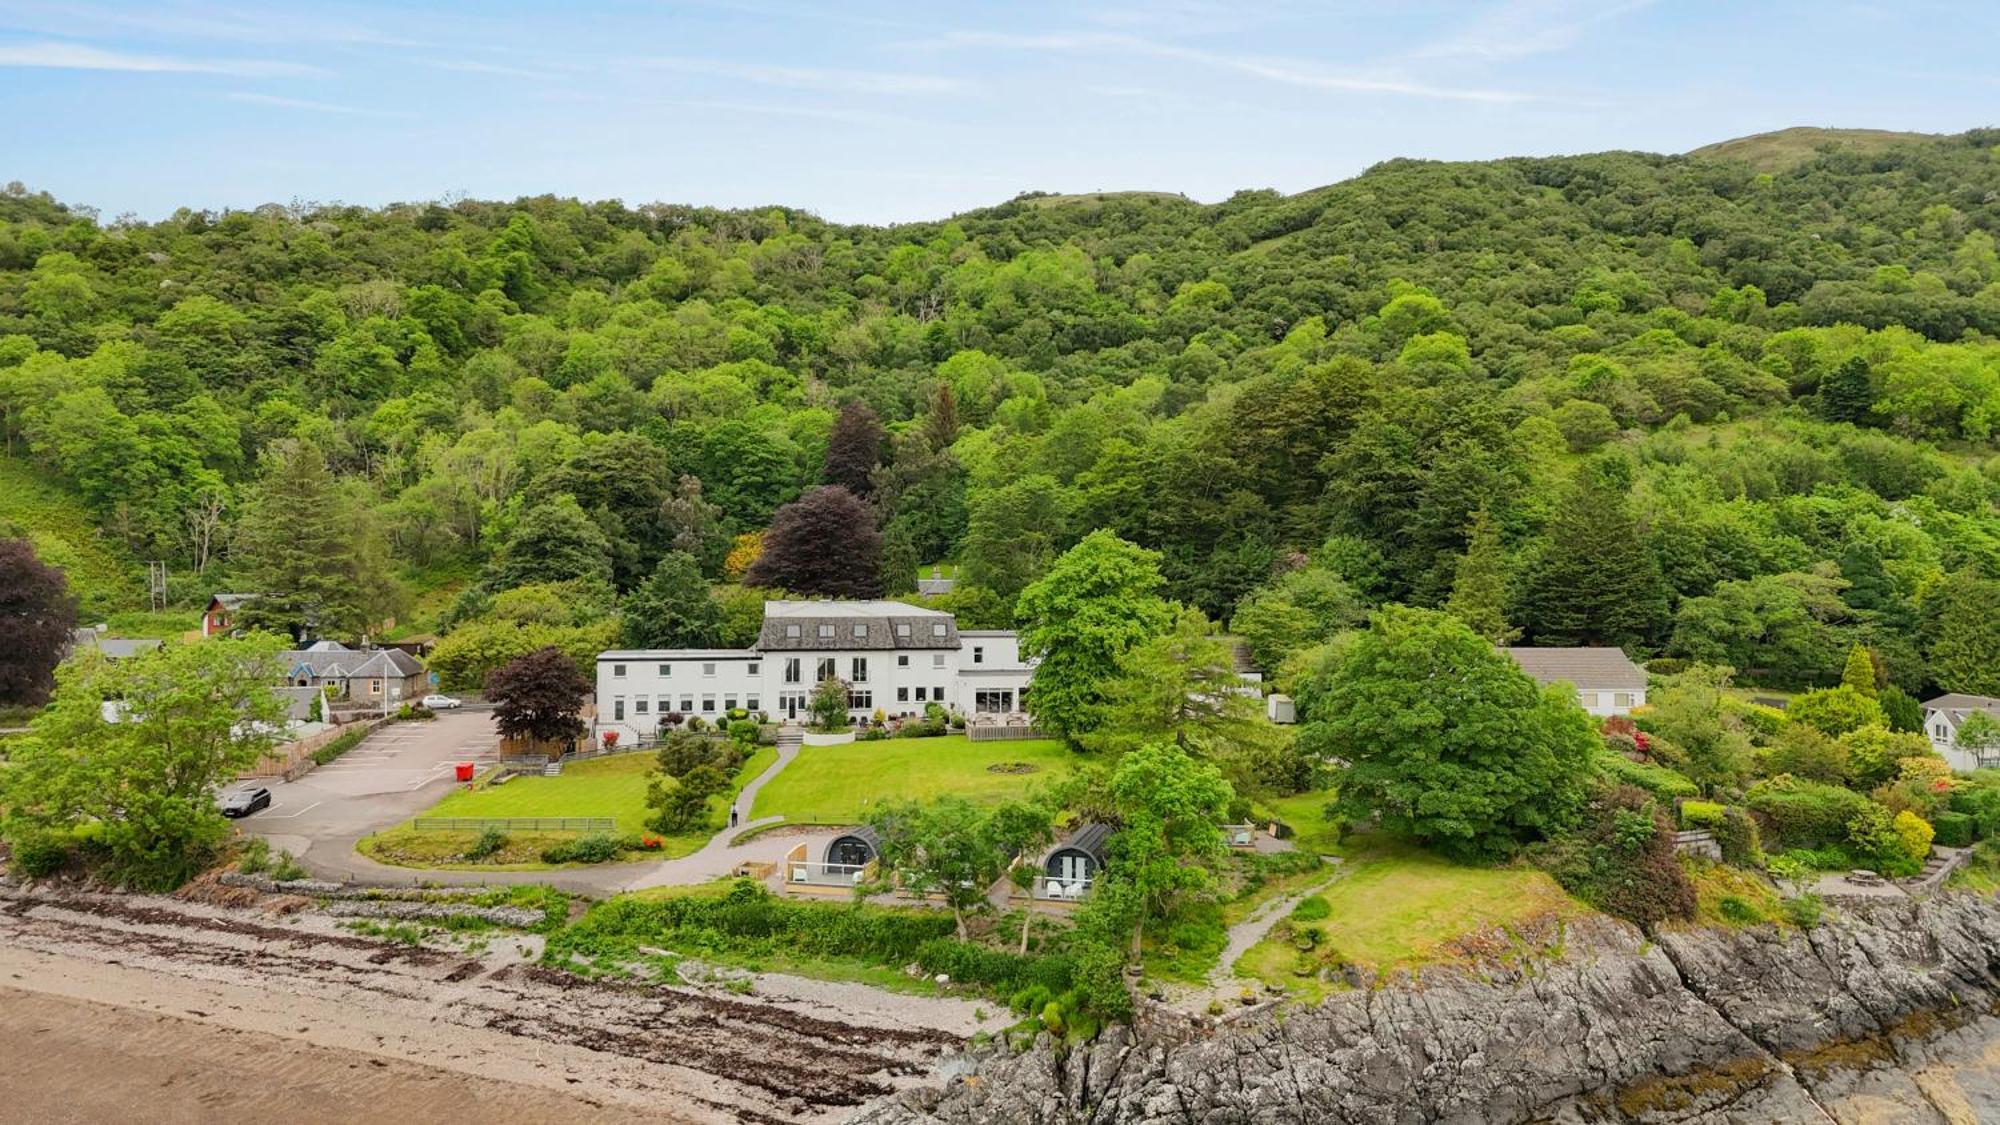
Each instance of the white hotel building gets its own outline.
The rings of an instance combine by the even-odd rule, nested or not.
[[[879,710],[889,717],[921,715],[932,702],[971,716],[1020,714],[1031,676],[1012,630],[960,630],[951,614],[894,601],[768,601],[759,640],[749,649],[615,650],[599,654],[596,671],[597,731],[616,730],[627,739],[655,736],[662,716],[673,713],[714,721],[736,708],[766,712],[777,722],[801,721],[809,711],[809,696],[818,682],[837,677],[849,683],[850,716],[863,721]]]

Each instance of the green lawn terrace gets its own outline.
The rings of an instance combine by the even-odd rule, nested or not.
[[[407,866],[493,870],[535,870],[553,866],[538,859],[543,848],[575,837],[577,833],[509,832],[507,846],[480,862],[463,858],[479,834],[473,830],[419,831],[415,824],[423,818],[611,818],[616,822],[615,834],[624,839],[646,836],[661,841],[657,849],[627,853],[627,858],[674,858],[695,852],[726,824],[728,806],[742,786],[763,772],[776,758],[775,748],[759,747],[736,774],[730,792],[711,798],[708,823],[697,832],[669,835],[655,832],[646,825],[652,814],[644,800],[657,761],[651,752],[628,753],[570,764],[558,776],[518,775],[499,785],[490,778],[474,788],[455,790],[416,818],[363,840],[359,850],[377,861]]]
[[[1013,740],[974,742],[962,734],[922,738],[894,738],[831,746],[803,746],[797,759],[756,793],[751,820],[780,815],[788,825],[859,825],[871,808],[890,800],[929,800],[950,794],[978,803],[994,803],[1026,795],[1031,787],[1060,781],[1075,767],[1079,757],[1055,740]]]

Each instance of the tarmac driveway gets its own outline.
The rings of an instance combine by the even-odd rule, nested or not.
[[[435,720],[391,723],[372,732],[365,740],[329,765],[318,767],[294,782],[266,782],[273,795],[272,807],[235,822],[244,833],[266,837],[274,847],[289,850],[315,870],[338,869],[361,837],[402,821],[436,803],[454,784],[455,764],[468,760],[482,767],[495,759],[497,740],[489,709],[441,712]]]

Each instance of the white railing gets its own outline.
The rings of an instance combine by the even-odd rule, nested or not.
[[[1077,901],[1087,896],[1094,882],[1092,878],[1068,878],[1039,874],[1035,879],[1031,893],[1035,899],[1049,901]]]
[[[787,863],[786,882],[828,886],[852,886],[861,881],[866,869],[864,865],[833,864],[790,859]]]

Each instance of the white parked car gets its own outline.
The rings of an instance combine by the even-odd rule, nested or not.
[[[431,694],[423,697],[420,702],[422,706],[433,711],[459,708],[463,705],[460,699],[441,694]]]

